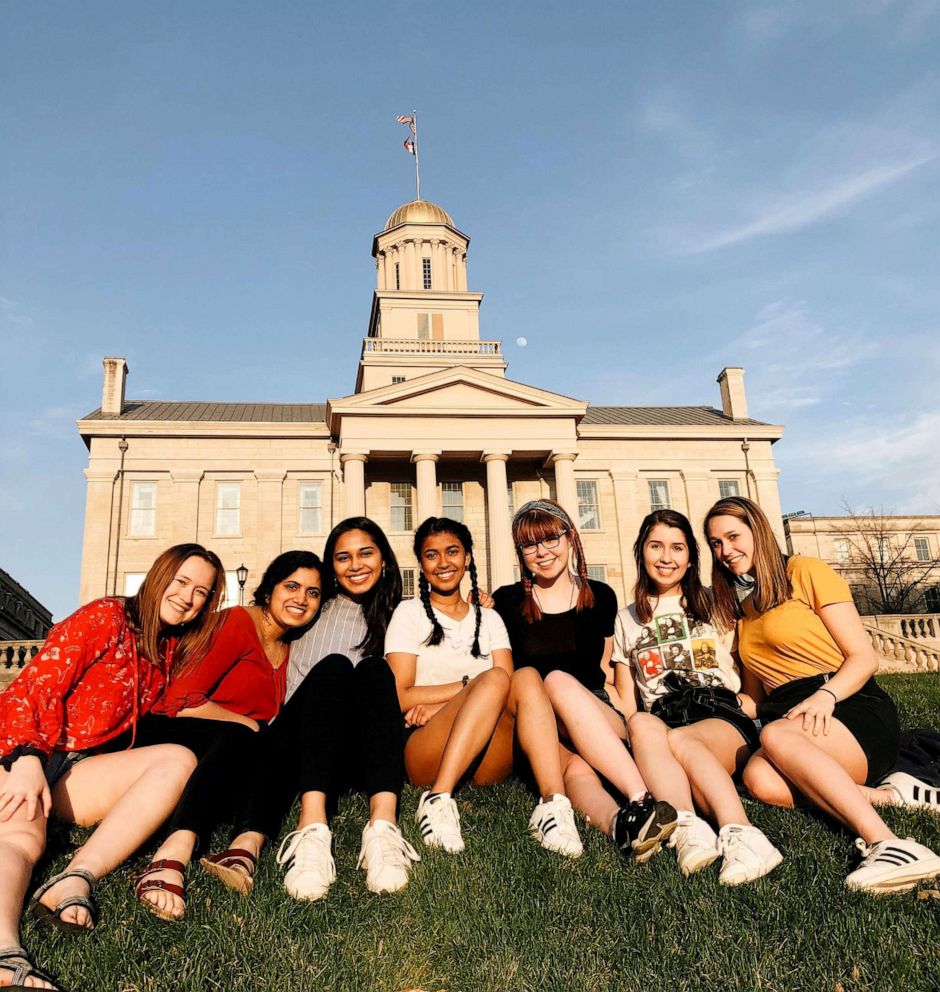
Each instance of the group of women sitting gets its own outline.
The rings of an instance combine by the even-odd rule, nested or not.
[[[299,818],[276,852],[288,894],[307,901],[325,897],[335,877],[330,820],[344,792],[364,790],[370,803],[358,862],[371,892],[399,891],[420,856],[397,825],[404,776],[422,790],[415,819],[424,846],[459,853],[465,844],[454,794],[461,783],[495,784],[516,771],[538,795],[528,830],[547,851],[578,858],[583,848],[573,809],[639,862],[669,844],[686,876],[721,858],[719,881],[731,886],[759,879],[780,864],[783,854],[748,818],[738,789],[775,806],[815,805],[858,835],[863,860],[845,881],[851,889],[898,893],[940,873],[940,857],[911,838],[897,838],[876,809],[904,799],[896,789],[878,785],[894,766],[899,732],[895,706],[872,677],[878,665],[844,581],[818,559],[783,556],[759,506],[738,496],[718,501],[705,518],[705,535],[714,559],[712,591],[700,584],[698,544],[688,519],[673,510],[657,510],[644,519],[634,547],[638,577],[633,602],[618,613],[615,593],[589,575],[577,527],[553,500],[532,500],[515,513],[513,531],[521,581],[487,594],[479,589],[471,533],[459,521],[430,517],[414,534],[421,595],[405,602],[397,560],[382,529],[365,517],[346,519],[328,535],[323,561],[308,551],[287,551],[269,564],[249,606],[219,611],[224,575],[218,556],[196,544],[174,546],[158,557],[135,596],[93,601],[54,627],[37,657],[0,697],[0,988],[59,988],[19,947],[19,918],[33,868],[43,852],[49,814],[95,829],[62,872],[37,887],[28,906],[38,918],[64,930],[86,931],[96,926],[95,884],[167,825],[156,853],[135,879],[137,897],[150,912],[170,921],[184,917],[186,871],[198,850],[203,868],[240,893],[250,892],[258,857],[299,798]],[[209,854],[209,838],[222,823],[234,824],[229,848]]]

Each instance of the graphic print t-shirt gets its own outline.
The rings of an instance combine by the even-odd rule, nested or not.
[[[669,691],[663,683],[668,672],[673,671],[692,684],[724,687],[736,693],[740,691],[741,682],[729,650],[730,632],[725,638],[710,624],[692,622],[681,609],[679,596],[659,600],[649,623],[643,624],[638,620],[635,603],[620,611],[615,624],[613,663],[630,664],[645,709],[649,709],[655,700]]]

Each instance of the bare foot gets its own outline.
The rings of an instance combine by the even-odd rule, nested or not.
[[[136,894],[141,903],[155,915],[165,920],[174,921],[182,919],[186,911],[185,890],[185,874],[176,868],[166,867],[161,869],[146,870],[137,876]]]
[[[45,892],[39,901],[42,906],[54,911],[56,906],[70,898],[76,896],[91,897],[91,887],[85,880],[77,876],[70,876],[58,882]],[[59,915],[62,922],[76,925],[91,930],[95,927],[90,913],[82,906],[75,905],[66,908]],[[0,987],[3,987],[2,976],[0,971]],[[40,988],[48,986],[39,985]]]
[[[0,989],[11,987],[18,968],[23,967],[32,968],[32,962],[24,956],[2,955],[0,959]],[[44,990],[51,990],[51,992],[60,992],[59,988],[51,980],[47,980],[34,972],[19,982],[15,987]]]

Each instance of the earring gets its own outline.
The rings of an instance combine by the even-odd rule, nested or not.
[[[383,561],[381,573],[381,576],[384,580],[386,573],[386,566],[384,562]]]

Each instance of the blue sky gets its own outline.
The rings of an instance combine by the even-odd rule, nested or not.
[[[419,109],[424,196],[444,206],[471,238],[470,288],[484,292],[483,335],[506,340],[512,378],[603,404],[718,404],[717,374],[726,363],[745,366],[751,416],[788,427],[776,449],[784,511],[838,512],[841,503],[940,513],[938,380],[940,372],[940,8],[938,0],[787,2],[373,3],[337,7],[308,2],[6,0],[0,7],[0,212],[0,329],[4,372],[0,396],[0,564],[60,616],[77,606],[86,454],[73,422],[99,404],[102,355],[127,356],[131,398],[316,401],[351,391],[374,284],[371,238],[395,207],[413,197],[413,174],[394,115]]]

